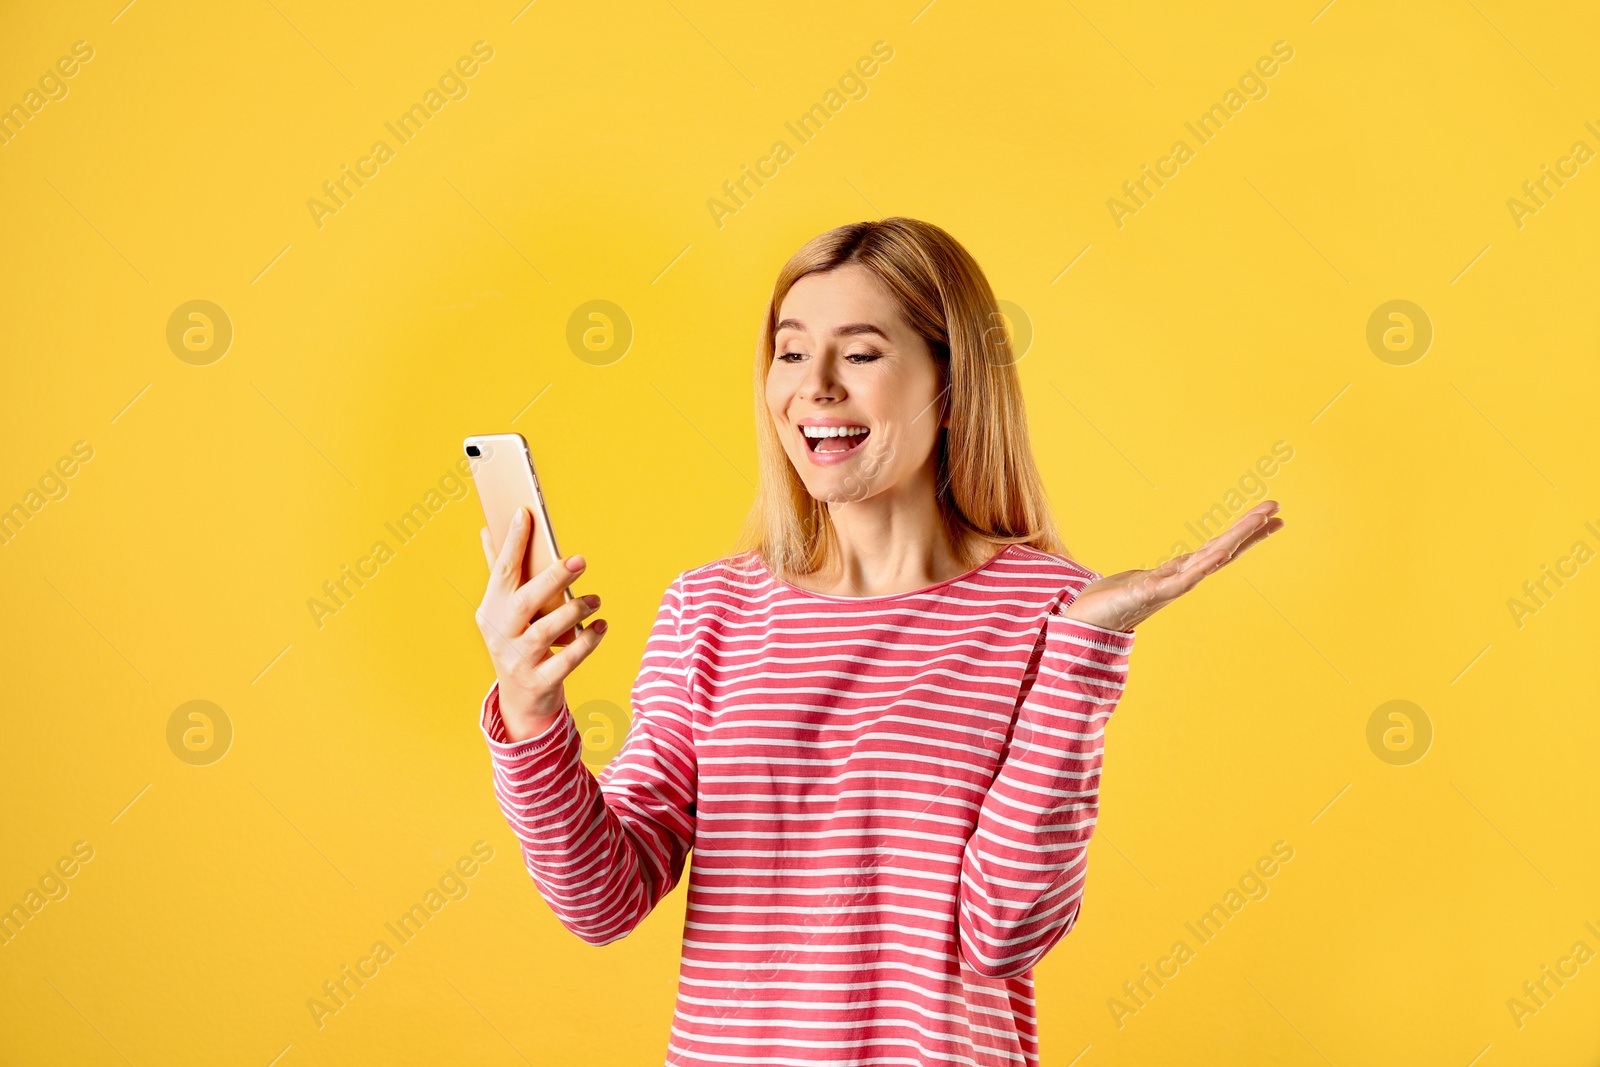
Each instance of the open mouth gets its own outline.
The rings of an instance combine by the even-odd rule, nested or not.
[[[860,448],[870,433],[869,427],[861,426],[818,426],[804,425],[800,427],[811,452],[819,454],[841,454],[854,451]]]

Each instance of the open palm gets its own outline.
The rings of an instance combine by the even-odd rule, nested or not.
[[[1244,514],[1230,528],[1192,552],[1176,556],[1152,570],[1130,570],[1106,576],[1086,586],[1062,612],[1063,616],[1106,629],[1128,632],[1168,603],[1194,588],[1204,578],[1284,526],[1286,521],[1275,516],[1280,505],[1268,499]]]

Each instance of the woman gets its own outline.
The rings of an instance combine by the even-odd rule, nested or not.
[[[533,610],[584,570],[576,555],[516,586],[529,523],[524,512],[497,558],[477,617],[498,674],[481,710],[498,798],[540,892],[564,926],[595,946],[626,936],[676,884],[694,847],[669,1064],[1037,1064],[1032,968],[1077,922],[1096,813],[1104,727],[1122,693],[1136,625],[1282,524],[1266,500],[1218,538],[1153,570],[1101,576],[1065,556],[1032,459],[1011,346],[983,272],[953,237],[925,222],[896,218],[841,227],[813,239],[781,269],[766,315],[755,370],[762,481],[741,553],[681,573],[665,591],[632,693],[633,719],[624,747],[596,779],[581,762],[581,739],[565,704],[563,681],[604,636],[603,619],[554,654],[548,642],[600,605],[584,596],[529,624]]]

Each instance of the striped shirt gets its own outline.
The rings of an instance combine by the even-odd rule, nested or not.
[[[679,881],[692,848],[676,1005],[666,1063],[678,1065],[1037,1065],[1033,967],[1077,922],[1084,887],[1087,846],[1096,823],[1104,728],[1123,691],[1134,634],[1103,629],[1058,614],[1097,574],[1057,555],[1011,544],[977,569],[921,590],[875,597],[844,597],[809,592],[776,579],[752,551],[681,573],[664,593],[632,692],[633,717],[623,747],[597,777],[582,764],[582,738],[567,712],[531,739],[508,741],[493,687],[482,706],[496,793],[541,896],[564,926],[590,945],[604,945],[627,935]]]

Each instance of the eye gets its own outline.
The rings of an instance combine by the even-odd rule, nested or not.
[[[859,365],[871,362],[881,358],[881,353],[873,351],[867,351],[848,354],[844,357],[846,361]],[[779,362],[793,363],[801,359],[806,358],[806,354],[802,352],[789,351],[775,354],[774,361]]]

